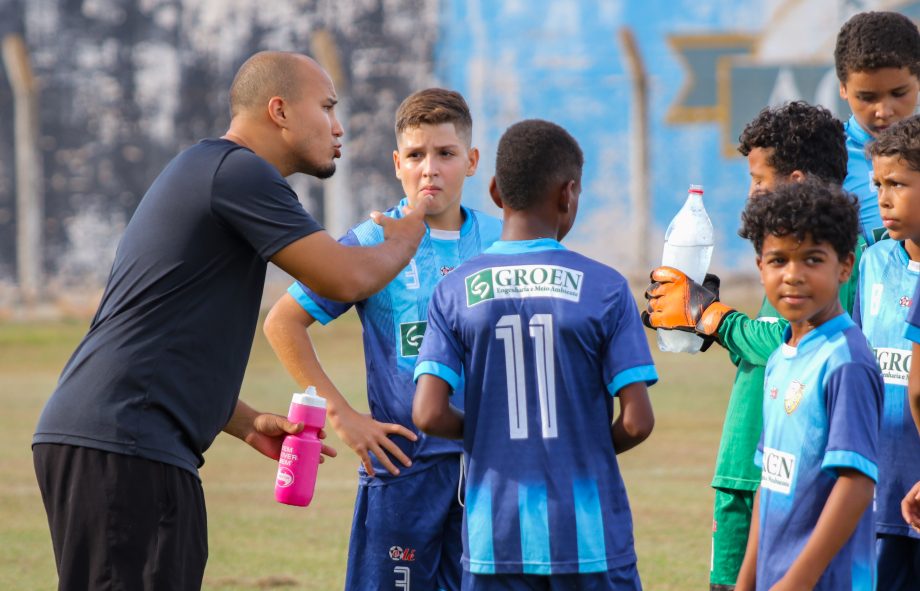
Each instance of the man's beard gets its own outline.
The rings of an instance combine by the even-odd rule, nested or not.
[[[336,163],[333,161],[325,165],[320,166],[304,163],[301,172],[319,179],[326,179],[332,177],[336,170]]]

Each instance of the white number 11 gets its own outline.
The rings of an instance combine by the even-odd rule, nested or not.
[[[505,315],[500,318],[496,325],[496,338],[504,341],[505,361],[507,384],[509,416],[509,426],[511,439],[524,439],[528,438],[526,387],[524,368],[523,335],[521,317],[517,315]],[[551,314],[536,314],[531,317],[529,325],[529,334],[534,341],[538,394],[540,405],[543,438],[554,438],[558,436],[556,417],[556,401],[553,326],[553,320]]]

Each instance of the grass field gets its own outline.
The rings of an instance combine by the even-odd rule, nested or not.
[[[634,516],[639,568],[647,591],[706,589],[708,584],[712,492],[709,486],[725,406],[734,372],[726,356],[716,345],[710,353],[693,356],[655,353],[661,380],[651,391],[657,422],[650,440],[620,457]],[[323,591],[341,589],[355,487],[356,457],[329,432],[331,442],[341,454],[322,466],[313,505],[307,509],[283,506],[274,501],[272,492],[276,465],[233,438],[222,434],[206,454],[207,461],[201,472],[208,506],[210,553],[204,587],[212,590],[293,589]],[[50,539],[32,468],[30,442],[36,419],[63,366],[86,329],[86,321],[0,325],[0,389],[3,405],[0,428],[6,443],[0,447],[0,461],[4,475],[0,487],[0,589],[54,589],[56,582]],[[353,315],[314,332],[317,348],[330,374],[357,407],[365,409],[359,323]],[[262,410],[284,413],[295,386],[258,333],[242,391],[243,399]]]

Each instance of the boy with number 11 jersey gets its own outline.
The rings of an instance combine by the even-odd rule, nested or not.
[[[616,456],[647,438],[654,420],[645,387],[658,380],[635,303],[625,279],[613,269],[566,249],[559,242],[574,222],[580,188],[582,155],[575,140],[563,129],[546,121],[528,120],[508,128],[498,147],[496,174],[490,188],[493,200],[504,209],[503,238],[456,270],[437,286],[429,310],[429,324],[415,373],[418,383],[412,417],[425,433],[463,439],[468,467],[464,527],[464,590],[577,588],[582,589],[641,589],[634,552],[631,514]],[[465,414],[449,404],[451,391],[465,398]],[[613,396],[619,397],[621,413],[614,419]]]

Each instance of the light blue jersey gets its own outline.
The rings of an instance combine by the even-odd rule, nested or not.
[[[907,383],[910,367],[912,343],[904,336],[904,325],[920,272],[920,263],[910,260],[901,241],[884,240],[869,248],[863,255],[860,267],[860,283],[853,318],[861,327],[875,353],[885,383],[884,402],[878,448],[879,475],[875,507],[876,531],[881,534],[892,534],[920,538],[901,517],[900,502],[904,495],[920,478],[920,437],[913,421],[908,400]]]
[[[464,448],[468,465],[464,527],[464,568],[481,575],[520,573],[534,575],[601,573],[635,563],[631,514],[612,439],[613,397],[626,385],[639,382],[653,384],[657,377],[636,305],[625,279],[617,271],[567,249],[555,240],[498,241],[481,256],[465,263],[437,287],[429,312],[430,322],[415,375],[432,374],[446,381],[455,391],[454,397],[465,395]]]
[[[871,161],[867,159],[865,152],[865,146],[873,140],[872,135],[861,127],[853,115],[845,124],[846,138],[846,146],[848,154],[847,167],[847,174],[843,184],[844,190],[855,195],[859,202],[859,214],[861,230],[869,246],[887,236],[887,231],[883,225],[879,211],[877,189],[873,180],[873,171]]]
[[[400,466],[401,478],[431,465],[424,460],[442,454],[462,452],[459,442],[425,436],[416,429],[411,419],[412,401],[415,389],[413,378],[414,367],[426,328],[428,304],[437,283],[462,262],[480,253],[501,236],[501,221],[475,210],[462,208],[464,220],[459,233],[428,230],[414,257],[403,271],[381,291],[367,299],[353,304],[336,302],[320,297],[303,284],[295,283],[287,291],[317,321],[325,325],[355,305],[362,323],[368,399],[371,414],[377,421],[402,424],[420,435],[416,443],[394,436],[394,441],[413,462],[411,468]],[[369,220],[354,227],[339,241],[343,244],[369,246],[381,243],[384,239],[382,227]],[[377,481],[395,478],[372,456]],[[387,211],[386,215],[399,219],[408,200],[403,199],[398,206]]]
[[[865,338],[847,314],[843,313],[808,332],[794,348],[784,344],[771,356],[766,369],[764,388],[764,430],[754,461],[762,470],[760,494],[759,543],[757,558],[757,588],[769,589],[784,576],[811,536],[837,478],[837,470],[844,468],[857,470],[877,482],[877,444],[883,387],[882,378]],[[872,510],[866,510],[853,535],[834,557],[814,588],[826,591],[858,590],[873,591],[875,583],[875,535]],[[783,341],[788,343],[791,333],[787,326]]]

